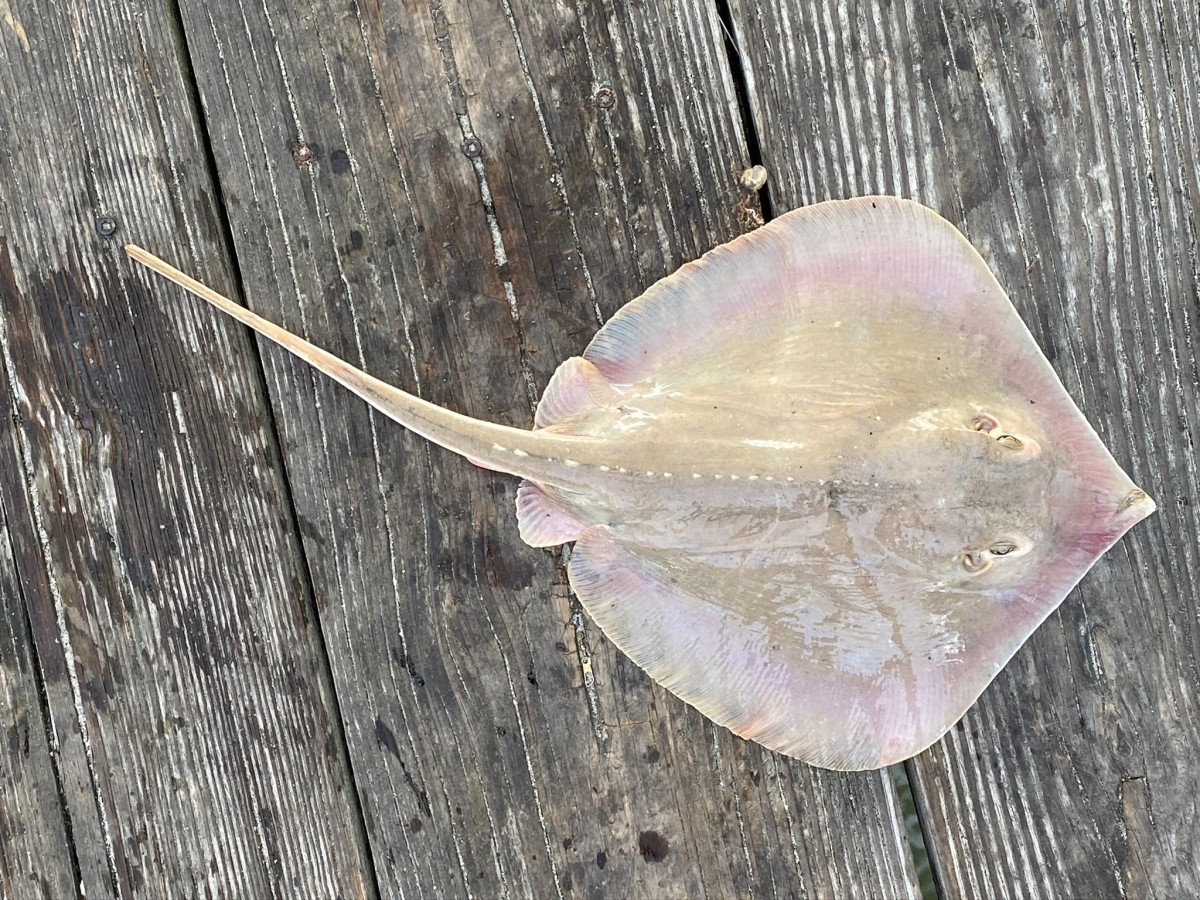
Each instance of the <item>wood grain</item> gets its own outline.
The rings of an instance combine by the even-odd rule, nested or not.
[[[560,360],[581,350],[604,318],[658,277],[740,230],[748,207],[736,177],[748,164],[717,18],[705,4],[317,2],[295,17],[284,4],[243,4],[219,18],[201,4],[184,4],[184,22],[250,306],[371,372],[437,403],[506,424],[529,426],[534,402]],[[821,896],[854,892],[890,898],[916,888],[898,805],[885,774],[821,774],[734,739],[649,682],[592,627],[568,593],[560,557],[521,545],[513,518],[514,480],[480,471],[414,438],[275,349],[263,346],[264,367],[313,579],[381,892],[384,896]]]
[[[369,890],[354,797],[318,637],[311,619],[251,343],[185,306],[164,304],[128,276],[117,238],[132,234],[184,259],[220,286],[228,283],[206,154],[168,3],[41,4],[8,1],[0,18],[0,375],[4,415],[0,489],[8,540],[2,556],[7,634],[15,644],[2,669],[18,678],[14,702],[31,703],[30,658],[44,696],[46,725],[16,704],[4,714],[31,743],[15,759],[16,797],[18,842],[6,851],[5,896],[305,896],[361,896]],[[97,231],[99,216],[111,216],[118,235],[104,238]]]
[[[872,192],[901,193],[929,203],[964,228],[992,265],[1068,388],[1125,469],[1158,500],[1161,511],[1114,548],[1038,632],[949,736],[909,765],[937,880],[946,895],[995,897],[1182,896],[1200,892],[1197,750],[1200,746],[1196,604],[1200,490],[1194,445],[1200,414],[1196,320],[1199,289],[1195,216],[1200,200],[1195,153],[1200,73],[1198,24],[1193,7],[1172,3],[874,3],[734,0],[733,10],[773,200],[780,210],[830,197]]]
[[[25,606],[25,596],[41,587],[31,581],[23,584],[18,576],[12,550],[19,531],[8,524],[20,514],[8,506],[13,494],[6,491],[3,521],[0,525],[0,742],[0,847],[0,896],[53,898],[70,895],[76,883],[72,848],[65,829],[52,753],[58,752],[54,734],[47,729]],[[16,470],[16,442],[10,415],[3,415],[4,429],[0,433],[0,477]],[[0,394],[1,405],[8,393]]]

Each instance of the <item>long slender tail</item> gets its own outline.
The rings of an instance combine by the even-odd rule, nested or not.
[[[306,361],[344,386],[381,412],[418,434],[483,466],[545,483],[573,484],[576,479],[561,460],[571,454],[570,443],[579,439],[527,431],[477,420],[437,406],[405,392],[361,371],[335,356],[246,309],[140,247],[128,243],[124,248],[129,257],[163,276]]]

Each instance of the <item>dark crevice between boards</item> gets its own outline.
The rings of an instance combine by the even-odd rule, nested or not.
[[[892,784],[900,804],[909,849],[920,888],[922,900],[937,900],[942,896],[936,885],[925,838],[925,811],[918,808],[912,786],[914,780],[910,771],[910,762],[892,764],[889,768]]]
[[[308,621],[313,623],[312,632],[317,657],[315,661],[324,700],[329,704],[338,760],[346,773],[351,787],[348,798],[352,822],[359,849],[360,865],[370,898],[380,898],[380,890],[374,855],[347,737],[346,727],[315,595],[315,585],[300,530],[298,511],[280,440],[280,431],[267,386],[267,380],[258,341],[252,338],[254,372],[258,403],[266,415],[266,436],[272,469],[280,474],[279,485],[287,536],[298,570],[301,598]],[[239,262],[226,198],[200,93],[199,85],[180,5],[176,3],[170,6],[180,53],[180,69],[189,92],[188,103],[199,132],[209,182],[212,187],[214,211],[220,234],[218,240],[227,250],[226,257],[238,297],[247,297],[246,287]]]
[[[715,0],[717,14],[721,25],[728,66],[734,87],[742,129],[750,166],[764,165],[760,140],[753,116],[749,85],[740,50],[736,43],[733,16],[729,0]],[[758,192],[763,221],[770,221],[774,216],[770,190],[770,179]]]

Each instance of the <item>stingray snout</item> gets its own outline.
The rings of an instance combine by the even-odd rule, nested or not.
[[[1133,526],[1156,511],[1157,506],[1154,500],[1144,491],[1127,483],[1118,490],[1107,492],[1099,498],[1087,528],[1080,537],[1079,543],[1090,552],[1099,555],[1113,545]]]
[[[1149,495],[1140,488],[1134,487],[1124,497],[1116,509],[1113,516],[1120,528],[1122,533],[1157,510],[1157,504]]]

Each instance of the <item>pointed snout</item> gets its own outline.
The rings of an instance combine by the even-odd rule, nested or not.
[[[1135,525],[1155,512],[1157,508],[1155,501],[1141,489],[1135,486],[1109,495],[1104,502],[1098,504],[1091,526],[1082,543],[1093,553],[1098,556],[1114,544]]]

